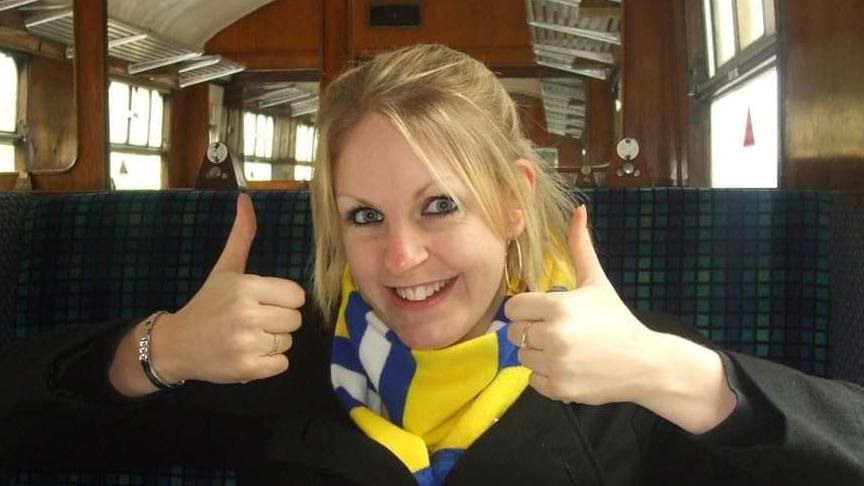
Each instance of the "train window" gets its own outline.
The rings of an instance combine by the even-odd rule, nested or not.
[[[16,129],[17,121],[18,79],[18,69],[15,61],[12,57],[0,52],[0,172],[15,172],[15,156],[14,143],[17,138],[17,133]]]
[[[712,187],[777,187],[778,177],[778,137],[777,70],[773,69],[760,75],[742,86],[715,99],[711,106],[711,160],[723,163],[713,163],[711,167]]]
[[[294,180],[310,180],[312,176],[312,169],[311,164],[313,160],[317,141],[317,134],[314,126],[301,123],[297,123],[295,131],[295,151],[294,156],[296,163],[294,171]]]
[[[776,64],[776,23],[773,0],[703,0],[706,78],[698,87],[698,97],[710,103],[711,186],[716,187],[777,187],[779,150],[778,83]]]
[[[115,81],[109,85],[110,163],[110,174],[115,188],[119,190],[128,189],[160,189],[162,185],[162,178],[165,142],[163,137],[165,101],[164,95],[159,91]]]
[[[247,180],[256,181],[266,181],[273,180],[274,159],[273,154],[274,144],[275,122],[274,118],[268,115],[246,112],[244,116],[243,131],[243,146],[244,172]]]

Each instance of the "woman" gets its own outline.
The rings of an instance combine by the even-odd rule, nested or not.
[[[860,484],[864,479],[861,415],[864,393],[855,386],[812,378],[754,358],[718,352],[673,335],[651,331],[623,305],[599,266],[587,229],[585,208],[575,209],[560,182],[534,154],[524,135],[513,103],[492,73],[470,57],[440,46],[413,46],[380,56],[344,74],[324,92],[319,115],[319,149],[312,188],[316,244],[314,299],[329,326],[318,326],[312,313],[301,314],[305,292],[293,282],[244,274],[245,262],[256,228],[250,200],[241,195],[234,226],[222,255],[199,293],[175,314],[159,313],[131,326],[109,326],[77,338],[77,352],[64,352],[40,341],[41,366],[29,366],[24,379],[53,384],[39,394],[15,397],[0,415],[13,432],[0,449],[14,463],[42,462],[79,465],[99,454],[116,464],[182,462],[232,464],[242,468],[241,482],[352,484],[809,484],[830,473],[833,484]],[[20,416],[33,405],[52,413],[37,417],[60,437],[86,436],[73,446],[61,440],[46,451],[30,434],[37,424]],[[100,425],[112,427],[111,433],[92,435]]]

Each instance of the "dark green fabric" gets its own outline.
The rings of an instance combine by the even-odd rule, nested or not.
[[[831,307],[830,222],[832,199],[823,193],[794,191],[658,188],[646,189],[586,191],[590,201],[590,219],[601,260],[611,280],[627,303],[639,310],[661,311],[677,315],[723,348],[771,360],[820,376],[828,375]]]
[[[830,273],[829,253],[831,198],[817,193],[759,190],[637,189],[586,191],[600,259],[625,301],[635,309],[675,313],[715,342],[729,349],[774,360],[810,373],[825,375],[829,369]],[[39,196],[28,202],[17,258],[14,282],[14,331],[19,339],[61,326],[74,327],[107,320],[141,318],[156,309],[177,310],[192,297],[220,253],[234,217],[236,192],[163,191]],[[252,192],[259,230],[250,257],[248,272],[289,278],[308,283],[313,237],[307,192]],[[132,474],[20,474],[15,484],[235,484],[232,471],[202,471],[180,466]]]
[[[21,192],[0,192],[0,353],[11,343],[14,337],[14,330],[12,326],[14,311],[16,279],[12,276],[17,275],[18,256],[20,249],[21,230],[27,206],[31,197],[29,194]]]

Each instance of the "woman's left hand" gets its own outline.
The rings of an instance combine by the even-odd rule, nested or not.
[[[571,259],[577,274],[577,287],[572,291],[544,293],[531,292],[515,295],[506,303],[505,313],[512,322],[508,336],[509,340],[519,347],[520,362],[533,371],[530,383],[538,392],[552,399],[596,405],[610,402],[637,401],[653,369],[652,340],[654,333],[637,320],[619,297],[603,271],[593,247],[587,227],[587,213],[584,206],[574,212],[568,234]]]
[[[595,405],[617,402],[633,402],[641,405],[694,433],[703,432],[718,424],[731,413],[737,400],[727,383],[721,361],[716,352],[675,336],[651,331],[635,317],[619,297],[600,265],[587,228],[587,212],[583,205],[574,212],[567,236],[571,259],[576,271],[576,288],[570,291],[545,293],[529,292],[514,296],[505,304],[505,313],[512,323],[508,331],[508,339],[519,347],[519,361],[532,371],[530,385],[540,393],[555,400]]]

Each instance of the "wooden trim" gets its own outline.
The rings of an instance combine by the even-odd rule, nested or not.
[[[78,141],[77,159],[71,168],[58,174],[33,174],[34,189],[50,191],[72,191],[107,190],[110,185],[108,149],[107,36],[107,0],[74,0],[74,28],[76,40],[74,62]]]
[[[325,87],[339,76],[353,57],[352,46],[352,24],[351,13],[352,9],[349,0],[323,0],[321,55],[321,88]]]

